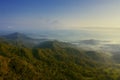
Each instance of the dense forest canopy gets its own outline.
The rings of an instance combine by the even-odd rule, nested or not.
[[[102,52],[93,51],[89,51],[78,48],[76,46],[69,43],[62,42],[54,40],[52,41],[45,41],[41,42],[38,44],[31,43],[23,44],[29,40],[31,39],[34,40],[36,39],[28,38],[28,36],[26,40],[26,35],[22,36],[24,35],[19,34],[19,38],[18,36],[17,38],[18,34],[19,33],[15,34],[13,39],[11,38],[6,38],[12,36],[14,36],[13,35],[5,36],[0,38],[0,80],[102,80],[118,80],[120,79],[120,75],[119,56],[114,55],[112,57]],[[30,47],[28,47],[28,44],[34,44],[34,46]]]

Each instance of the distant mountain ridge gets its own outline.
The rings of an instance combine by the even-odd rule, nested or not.
[[[29,37],[22,33],[16,32],[14,33],[12,33],[7,35],[3,35],[2,37],[8,39],[15,39],[13,40],[20,39],[33,39]]]
[[[11,43],[16,44],[14,45],[20,44],[24,45],[26,47],[32,47],[42,42],[47,41],[49,40],[45,39],[35,39],[28,36],[22,33],[16,32],[14,33],[12,33],[7,35],[3,35],[0,37]]]

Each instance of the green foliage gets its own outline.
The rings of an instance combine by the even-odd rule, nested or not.
[[[120,66],[119,65],[107,64],[104,59],[102,55],[96,52],[93,52],[81,50],[76,49],[70,46],[69,44],[68,48],[66,43],[64,46],[64,44],[57,41],[49,42],[43,44],[34,48],[27,48],[22,46],[16,45],[12,45],[3,40],[4,41],[0,41],[0,80],[119,80],[120,78],[120,69],[119,71]]]

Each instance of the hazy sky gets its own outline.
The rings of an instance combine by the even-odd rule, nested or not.
[[[3,30],[26,30],[51,29],[80,29],[83,27],[90,27],[88,28],[95,27],[101,27],[105,28],[107,27],[109,28],[120,27],[120,0],[0,0],[0,29]]]

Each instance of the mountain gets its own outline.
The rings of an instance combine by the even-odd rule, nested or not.
[[[71,47],[75,47],[75,45],[69,44],[71,43],[56,41],[58,40],[53,40],[51,41],[45,41],[37,45],[36,48],[53,48],[51,49],[56,48],[60,48]]]
[[[89,39],[87,40],[83,40],[72,42],[73,43],[78,44],[91,45],[97,45],[101,43],[103,41],[93,39]]]
[[[3,38],[15,40],[26,39],[32,39],[24,34],[17,32],[14,33],[2,36],[5,37]]]
[[[19,42],[19,38],[20,39],[24,40],[29,39],[27,40],[32,39],[25,36],[27,35],[20,34],[16,33],[18,34],[14,34],[14,36],[14,37],[7,39],[9,38],[0,38],[0,80],[102,80],[119,80],[120,78],[120,67],[119,63],[114,63],[114,59],[110,56],[104,53],[105,52],[93,51],[89,50],[89,51],[78,48],[75,46],[69,43],[62,42],[54,40],[52,41],[45,41],[38,44],[33,47],[29,47],[19,46],[22,44],[27,44],[25,43],[19,43],[19,45],[11,44],[11,41],[8,40],[16,41],[16,37]],[[11,35],[8,37],[13,36],[13,34]]]
[[[31,47],[31,48],[40,43],[45,41],[49,41],[46,39],[36,39],[29,37],[22,33],[16,32],[11,34],[5,35],[0,36],[5,39],[7,41],[15,45],[17,45],[27,47]]]

